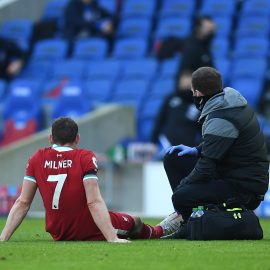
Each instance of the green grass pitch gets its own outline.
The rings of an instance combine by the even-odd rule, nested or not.
[[[138,240],[126,245],[115,244],[111,244],[104,242],[54,242],[44,230],[44,221],[37,219],[26,219],[18,230],[14,234],[10,242],[0,243],[0,270],[13,270],[17,269],[24,270],[28,269],[43,270],[63,270],[76,269],[81,270],[85,269],[89,270],[104,269],[108,270],[113,269],[122,270],[137,269],[158,270],[173,269],[198,270],[202,269],[211,270],[224,269],[247,270],[251,269],[266,270],[270,270],[270,220],[261,220],[264,231],[264,240],[260,241],[207,241],[167,240],[154,240],[146,241]],[[0,231],[4,227],[5,220],[0,218]],[[159,220],[143,220],[152,224],[156,224]]]

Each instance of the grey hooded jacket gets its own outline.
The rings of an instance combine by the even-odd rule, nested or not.
[[[246,192],[256,195],[264,195],[268,188],[269,176],[268,170],[269,166],[264,138],[255,115],[254,111],[250,108],[245,99],[240,93],[231,88],[225,88],[223,92],[217,94],[207,101],[200,116],[199,121],[202,125],[202,135],[203,141],[197,148],[200,154],[200,157],[193,171],[185,178],[180,183],[185,184],[195,183],[220,179],[231,182],[235,187],[237,191],[245,193]]]

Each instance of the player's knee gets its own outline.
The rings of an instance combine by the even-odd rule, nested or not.
[[[173,205],[176,210],[180,209],[185,203],[186,201],[186,195],[182,190],[181,188],[177,190],[177,191],[173,193],[172,197],[172,201]]]

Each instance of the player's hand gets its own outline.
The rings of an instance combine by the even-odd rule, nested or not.
[[[175,151],[179,151],[178,156],[182,156],[187,155],[192,156],[196,156],[198,155],[198,151],[196,147],[191,147],[181,144],[180,145],[174,146],[171,147],[166,150],[167,155],[168,154],[172,154]]]
[[[126,239],[123,239],[117,238],[115,239],[107,242],[114,243],[120,243],[121,244],[130,243],[132,242]]]

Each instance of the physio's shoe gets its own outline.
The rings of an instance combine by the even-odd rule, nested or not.
[[[187,235],[187,224],[185,223],[186,224],[182,224],[176,231],[171,234],[161,237],[161,239],[166,239],[164,240],[171,239],[186,239]]]
[[[183,220],[182,215],[177,213],[178,212],[175,212],[171,214],[158,224],[157,226],[161,226],[163,230],[163,236],[166,236],[171,234],[178,230],[183,222]]]

